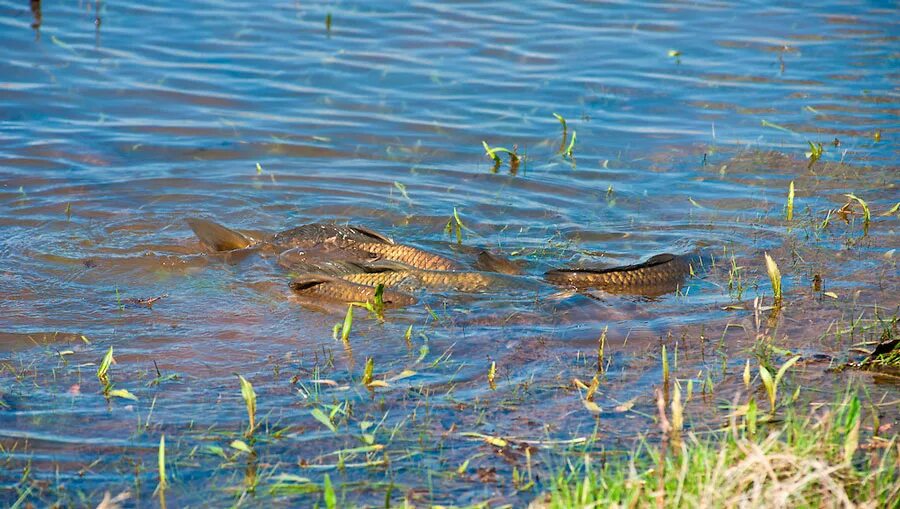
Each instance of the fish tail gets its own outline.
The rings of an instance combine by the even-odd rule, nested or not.
[[[256,243],[256,240],[246,235],[211,221],[198,218],[189,218],[185,220],[197,237],[208,249],[219,252],[246,248]]]

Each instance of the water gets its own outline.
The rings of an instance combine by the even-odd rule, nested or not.
[[[752,298],[771,294],[761,259],[764,250],[777,256],[790,300],[777,329],[786,349],[845,357],[855,338],[832,334],[875,304],[888,315],[897,309],[897,217],[883,214],[898,200],[898,26],[895,4],[826,1],[807,8],[757,2],[654,3],[472,2],[189,2],[0,2],[0,441],[0,500],[95,506],[105,490],[133,492],[132,505],[155,506],[158,437],[166,434],[171,506],[313,504],[318,494],[269,493],[279,474],[299,475],[319,484],[327,472],[351,504],[384,504],[385,492],[420,503],[528,502],[536,492],[517,492],[510,480],[513,466],[523,470],[522,452],[505,458],[468,432],[539,442],[535,467],[545,479],[561,466],[559,446],[545,443],[599,434],[597,447],[628,449],[635,434],[654,430],[652,419],[608,409],[635,397],[635,408],[652,414],[660,342],[679,345],[684,378],[702,370],[728,388],[761,330],[752,311]],[[312,221],[353,222],[423,248],[466,259],[443,229],[456,208],[465,225],[463,244],[500,250],[525,263],[531,278],[550,268],[576,263],[627,264],[661,253],[708,250],[721,260],[678,294],[651,300],[611,296],[427,293],[416,307],[390,312],[383,324],[357,311],[348,348],[331,336],[344,314],[307,310],[290,298],[286,276],[270,256],[228,261],[205,255],[183,220],[198,215],[244,230],[267,234]],[[609,370],[596,401],[604,410],[598,426],[570,382],[594,376],[597,338],[609,326]],[[229,447],[248,422],[235,372],[254,383],[262,425],[252,458]],[[836,213],[827,229],[815,227],[852,192],[866,200],[874,213],[869,235],[863,238],[859,206],[845,224]],[[95,372],[108,347],[115,348],[111,383],[139,397],[105,402]],[[494,170],[481,141],[526,155],[514,173],[506,160]],[[374,359],[375,378],[392,380],[372,395],[359,384],[368,357]],[[789,228],[782,215],[789,183],[797,184],[796,220]],[[334,451],[366,445],[365,433],[384,449],[348,455],[341,470]],[[728,289],[730,254],[743,269],[743,293]],[[311,409],[334,410],[336,434],[311,417]],[[824,144],[822,160],[807,168],[808,141]],[[810,288],[813,275],[821,275],[834,300]],[[486,381],[491,362],[497,363],[496,391]],[[572,159],[559,155],[577,131]],[[162,297],[151,309],[128,300]],[[554,112],[567,119],[566,138]]]

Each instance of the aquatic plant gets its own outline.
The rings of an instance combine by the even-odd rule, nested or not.
[[[248,416],[248,427],[244,434],[245,438],[250,439],[253,435],[256,428],[256,401],[257,396],[253,388],[252,384],[241,375],[237,375],[239,376],[242,397],[245,403]]]
[[[777,393],[781,381],[788,369],[796,363],[800,358],[800,356],[795,356],[783,364],[779,369],[773,379],[767,368],[761,364],[759,367],[759,373],[769,399],[770,407],[770,413],[774,413],[776,409]]]
[[[843,195],[848,198],[848,205],[854,201],[859,204],[863,211],[863,236],[867,236],[871,220],[871,213],[869,208],[867,202],[852,193]],[[845,204],[845,208],[847,207]]]
[[[764,253],[767,273],[769,277],[773,293],[776,308],[780,306],[782,302],[782,279],[780,271],[776,263],[768,253]]]
[[[794,181],[791,181],[789,187],[786,209],[786,220],[789,222],[793,220],[794,202],[795,190],[794,185]]]

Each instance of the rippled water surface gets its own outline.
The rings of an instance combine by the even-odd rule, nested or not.
[[[871,337],[840,333],[857,317],[897,311],[897,201],[900,26],[896,3],[823,1],[805,8],[772,2],[294,2],[0,1],[0,502],[96,506],[105,490],[132,492],[131,505],[154,506],[159,438],[166,435],[170,506],[312,505],[326,473],[346,504],[528,503],[584,437],[595,436],[594,448],[629,450],[636,435],[650,432],[661,344],[680,352],[680,377],[711,380],[724,391],[696,403],[697,414],[726,400],[761,330],[769,328],[783,349],[845,361],[852,345]],[[314,221],[359,224],[466,263],[474,246],[507,254],[535,281],[548,268],[577,264],[622,265],[660,253],[702,252],[716,259],[678,292],[655,299],[565,292],[422,293],[416,306],[388,312],[384,324],[357,309],[348,345],[332,337],[345,312],[303,308],[291,297],[286,274],[270,256],[226,257],[207,254],[183,220],[198,216],[262,235]],[[785,275],[787,308],[767,321],[752,310],[754,297],[772,300],[762,252],[771,252]],[[606,372],[595,401],[603,410],[599,417],[585,408],[571,380],[590,381],[596,371],[598,338],[607,327]],[[95,371],[110,346],[116,359],[108,378],[138,399],[104,398]],[[257,391],[259,431],[246,439],[247,415],[236,374],[245,376]],[[493,165],[481,143],[518,150],[522,163]],[[811,362],[805,376],[822,385],[868,375],[832,374]],[[866,200],[873,216],[866,236],[859,204],[841,215],[847,192]],[[520,492],[511,474],[534,467],[538,487]],[[470,432],[533,444],[501,451]],[[368,358],[385,386],[369,391],[360,384]],[[461,248],[444,230],[455,209],[464,225]],[[783,219],[789,182],[796,185],[794,220]],[[810,142],[823,144],[823,156],[809,165]],[[253,456],[229,446],[237,439],[251,441]],[[332,416],[335,432],[314,417],[313,412]],[[896,384],[872,388],[898,399]],[[611,410],[629,400],[636,411]],[[159,297],[150,308],[135,301]]]

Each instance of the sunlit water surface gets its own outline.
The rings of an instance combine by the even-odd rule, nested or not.
[[[630,449],[635,435],[653,431],[652,387],[659,383],[659,344],[680,350],[684,378],[703,371],[726,387],[747,357],[758,328],[751,301],[771,294],[762,263],[764,250],[777,256],[795,307],[784,312],[779,336],[798,352],[843,355],[852,342],[834,342],[832,325],[879,305],[889,315],[897,306],[897,216],[880,216],[898,200],[898,19],[894,3],[827,1],[803,8],[765,2],[637,3],[499,2],[35,2],[0,0],[0,482],[0,501],[95,505],[104,491],[132,491],[131,505],[154,506],[159,437],[166,434],[170,506],[313,504],[319,493],[269,492],[282,474],[299,476],[319,485],[327,472],[348,504],[400,503],[528,502],[536,491],[517,492],[510,473],[526,469],[523,450],[502,455],[469,432],[534,442],[538,487],[562,465],[548,443],[599,434],[595,448]],[[443,229],[456,209],[464,225],[462,244],[506,252],[536,279],[548,268],[577,263],[626,264],[660,253],[705,251],[720,258],[678,293],[655,299],[551,293],[421,294],[418,306],[389,312],[383,324],[357,309],[348,347],[331,336],[344,314],[302,308],[288,295],[287,276],[269,256],[230,260],[205,255],[183,219],[200,215],[249,232],[270,233],[315,220],[359,224],[466,262],[468,256]],[[594,401],[604,410],[598,419],[583,406],[571,379],[590,381],[596,368],[598,338],[607,326],[606,379]],[[248,426],[237,373],[254,384],[261,423],[251,457],[229,446]],[[852,191],[874,210],[869,235],[863,239],[860,212],[820,229],[828,210],[841,207]],[[103,399],[96,367],[109,348],[115,349],[110,381],[139,399]],[[516,172],[487,159],[481,141],[525,155]],[[389,380],[372,394],[359,384],[369,357],[377,380]],[[784,222],[784,201],[792,179],[797,189],[794,224]],[[732,252],[743,271],[742,293],[728,286]],[[822,159],[807,169],[808,141],[824,144]],[[313,409],[335,414],[336,433],[314,418]],[[811,289],[813,275],[821,275],[833,299]],[[633,397],[638,414],[611,410]],[[161,296],[151,309],[131,302]],[[491,363],[496,365],[495,390],[487,381]],[[333,453],[372,444],[368,452]],[[573,158],[560,156],[574,137]]]

